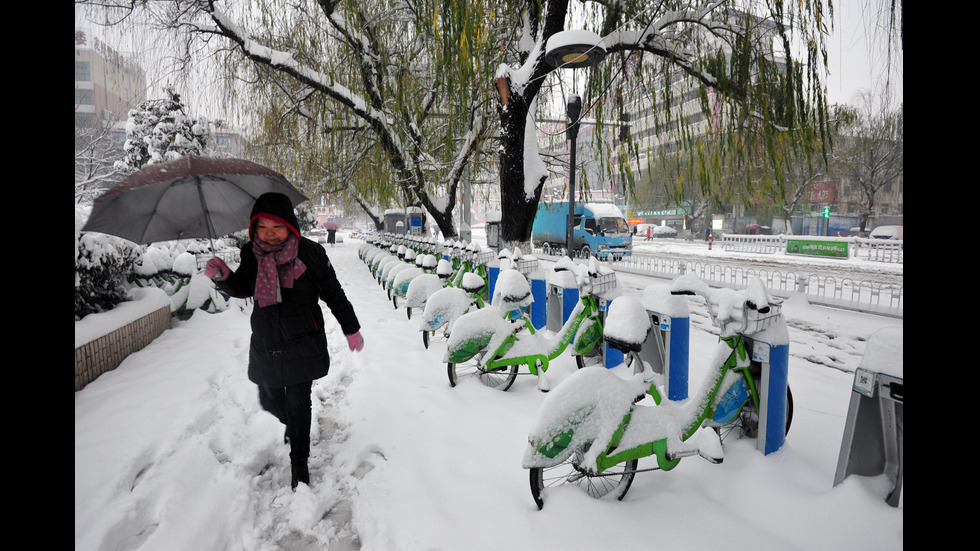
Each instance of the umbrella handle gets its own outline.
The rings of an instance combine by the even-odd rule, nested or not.
[[[210,218],[210,213],[204,195],[203,187],[201,184],[201,180],[198,174],[195,178],[199,196],[205,217],[205,224],[208,230],[208,235],[213,257],[216,257],[216,250],[213,241],[213,227]]]

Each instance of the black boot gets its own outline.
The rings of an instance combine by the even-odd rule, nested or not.
[[[289,429],[287,425],[285,428],[283,440],[284,444],[289,444],[290,442],[289,433]]]
[[[291,486],[294,491],[300,482],[309,485],[309,473],[307,459],[293,459],[291,462]]]

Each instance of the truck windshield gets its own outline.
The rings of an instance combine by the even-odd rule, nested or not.
[[[599,219],[599,230],[607,234],[624,233],[629,233],[629,229],[626,220],[623,218],[608,217]]]

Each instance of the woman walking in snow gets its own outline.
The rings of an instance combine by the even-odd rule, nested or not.
[[[241,248],[241,262],[237,271],[232,271],[220,258],[214,257],[206,264],[205,275],[215,281],[218,288],[231,296],[241,298],[254,297],[255,302],[251,316],[251,336],[248,372],[249,379],[258,385],[260,405],[274,415],[286,426],[284,440],[290,445],[291,485],[294,490],[300,482],[309,484],[310,433],[312,420],[311,382],[328,374],[329,358],[320,299],[325,302],[339,323],[352,351],[360,351],[363,346],[358,319],[336,276],[335,272],[322,246],[299,235],[298,221],[288,196],[277,193],[267,193],[257,198],[251,213],[248,242]]]

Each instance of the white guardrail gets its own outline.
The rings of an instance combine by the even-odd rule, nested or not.
[[[618,261],[610,261],[614,270],[670,279],[683,274],[692,274],[715,285],[743,289],[751,277],[760,277],[772,294],[786,298],[794,292],[804,293],[810,303],[899,318],[903,318],[904,302],[904,286],[863,280],[856,281],[851,278],[804,273],[802,271],[735,267],[699,261],[673,259],[669,257],[635,253]],[[816,238],[817,240],[846,242],[849,256],[884,262],[902,262],[903,242],[856,238]],[[745,236],[737,235],[724,235],[720,245],[726,250],[767,254],[786,251],[787,236]],[[789,239],[814,239],[806,236],[788,236]],[[534,249],[536,256],[544,253],[539,249]]]
[[[890,263],[904,263],[903,251],[904,249],[903,240],[887,240],[853,237],[825,237],[805,236],[724,234],[719,245],[725,250],[737,252],[748,252],[766,254],[778,253],[787,251],[787,240],[800,240],[817,241],[835,244],[847,245],[849,258],[862,258],[868,260]]]

